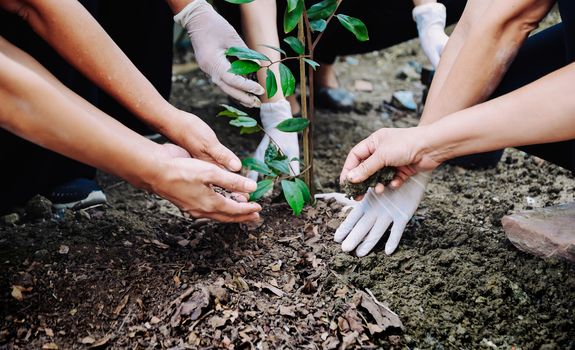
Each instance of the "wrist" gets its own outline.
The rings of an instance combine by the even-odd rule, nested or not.
[[[441,129],[437,127],[436,123],[433,124],[421,125],[415,128],[419,131],[416,138],[418,142],[416,150],[416,158],[419,159],[421,164],[435,164],[436,167],[447,160],[452,158],[453,147],[448,140],[446,140]]]

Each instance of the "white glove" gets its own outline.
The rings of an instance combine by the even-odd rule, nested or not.
[[[254,153],[253,157],[264,162],[265,152],[269,145],[270,141],[269,134],[289,160],[300,157],[299,150],[298,136],[297,133],[286,133],[278,130],[276,126],[281,122],[292,117],[290,104],[287,100],[283,99],[276,102],[262,103],[260,112],[261,122],[267,134],[265,135]],[[290,161],[290,171],[291,175],[299,175],[300,171],[300,163],[297,161]],[[258,176],[257,172],[251,171],[247,177],[253,180],[257,180]]]
[[[342,243],[342,251],[349,252],[355,249],[357,257],[363,257],[371,251],[383,236],[389,226],[393,223],[390,235],[385,247],[385,253],[389,255],[395,252],[406,226],[418,207],[423,197],[425,189],[430,177],[430,172],[416,174],[409,178],[401,187],[394,189],[386,187],[384,193],[377,195],[373,189],[369,189],[363,200],[358,203],[337,230],[334,239],[337,243]]]
[[[199,67],[227,94],[247,107],[256,107],[260,106],[260,100],[254,95],[261,95],[265,92],[264,88],[255,82],[238,75],[228,72],[231,66],[225,55],[225,51],[231,47],[247,47],[232,26],[214,10],[212,6],[204,0],[194,0],[174,17],[174,21],[186,29],[190,37]]]
[[[442,52],[449,38],[445,33],[446,19],[446,9],[444,5],[440,3],[429,3],[417,6],[412,10],[413,18],[417,24],[418,31],[422,49],[435,68],[438,66]]]

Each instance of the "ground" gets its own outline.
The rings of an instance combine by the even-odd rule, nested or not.
[[[169,203],[105,174],[99,175],[110,200],[109,205],[76,213],[66,212],[60,220],[42,219],[42,213],[20,212],[20,222],[0,225],[0,349],[61,349],[99,347],[118,348],[335,349],[340,348],[499,349],[575,349],[575,266],[563,261],[541,259],[520,252],[510,244],[500,226],[500,218],[509,212],[574,200],[575,180],[568,172],[517,151],[508,151],[496,170],[470,171],[446,165],[437,171],[395,254],[387,257],[380,247],[363,259],[342,252],[332,240],[335,229],[345,215],[336,203],[321,202],[306,208],[301,218],[293,217],[286,205],[278,202],[265,203],[264,224],[258,228],[217,224],[183,218]],[[415,80],[397,78],[398,70],[410,62],[425,62],[414,41],[382,52],[344,59],[337,66],[342,85],[353,90],[356,80],[370,80],[375,91],[356,93],[360,103],[353,113],[341,114],[319,111],[315,125],[317,186],[320,191],[336,191],[336,179],[348,149],[379,127],[416,125],[418,113],[401,111],[382,104],[395,90],[412,90],[419,101],[423,86]],[[215,128],[222,141],[243,157],[257,146],[258,136],[243,138],[222,119],[215,118],[217,104],[229,102],[197,70],[174,76],[173,103],[202,116]]]

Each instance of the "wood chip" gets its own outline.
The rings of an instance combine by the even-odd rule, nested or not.
[[[80,342],[83,344],[88,345],[90,345],[96,342],[95,338],[94,338],[91,336],[87,336],[83,338],[82,338]]]
[[[45,350],[57,350],[59,349],[58,345],[52,342],[51,343],[47,343],[42,346],[42,349]]]
[[[126,294],[121,301],[119,305],[117,305],[115,309],[113,311],[113,315],[118,316],[126,306],[129,300],[129,294]]]
[[[294,307],[292,306],[286,306],[282,305],[279,307],[279,311],[280,315],[284,316],[295,317],[296,315],[294,311]]]

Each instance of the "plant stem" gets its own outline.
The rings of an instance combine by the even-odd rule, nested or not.
[[[276,61],[271,62],[270,64],[260,66],[263,68],[268,68],[277,63],[279,63],[290,60],[299,60],[301,56],[296,56],[298,57],[286,57]],[[303,55],[301,57],[306,58],[310,58],[311,60],[311,56],[309,55]]]
[[[284,156],[288,157],[285,152],[281,149],[280,145],[273,139],[261,125],[257,124],[258,128],[262,131],[264,132],[264,133],[277,148],[280,153]],[[291,161],[292,160],[288,159],[288,165],[291,171],[294,175],[294,177],[298,177],[300,175],[296,175],[296,173],[292,167],[291,165]]]
[[[310,120],[310,126],[303,131],[303,144],[304,162],[309,169],[304,175],[304,181],[310,190],[313,199],[315,191],[313,179],[313,168],[312,145],[312,133],[310,132],[312,127],[311,123],[312,121],[309,117],[308,113],[307,94],[307,81],[304,57],[300,56],[299,58],[301,99],[301,108],[302,118]],[[304,17],[307,17],[307,11],[305,9],[304,14],[300,19],[298,25],[298,38],[302,43],[306,43],[306,33]],[[308,51],[312,49],[312,47],[308,47]]]

